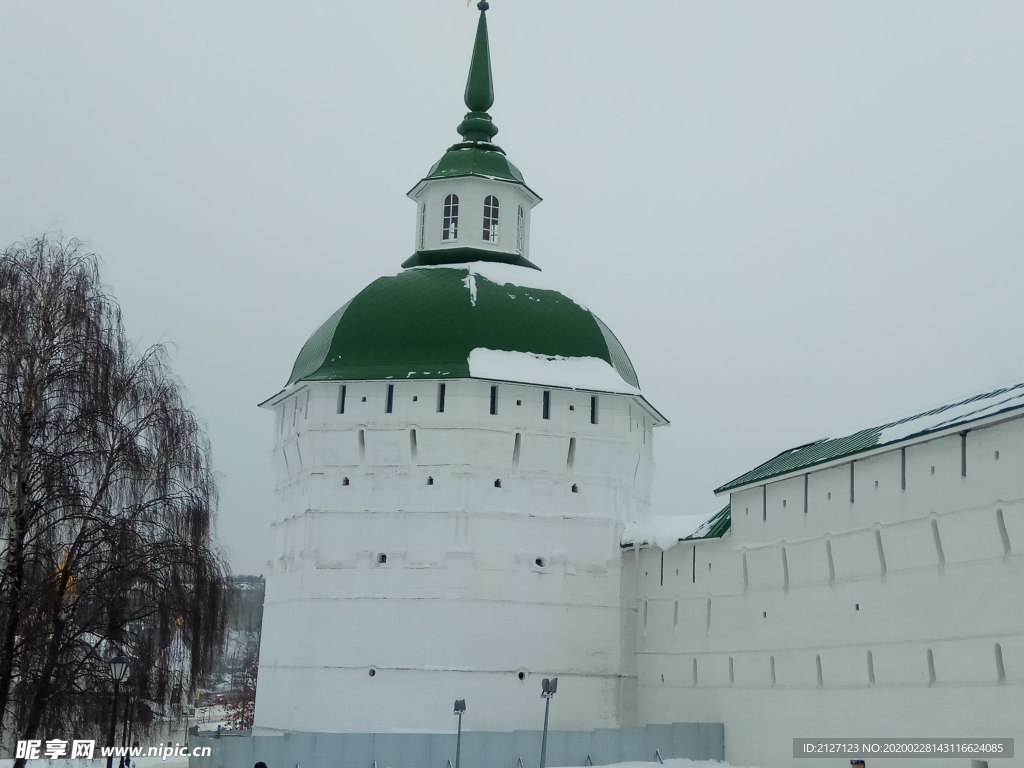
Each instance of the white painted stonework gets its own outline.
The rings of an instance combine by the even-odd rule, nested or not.
[[[341,414],[341,383],[308,383],[291,388],[270,403],[277,412],[275,454],[279,502],[272,570],[268,575],[255,731],[372,732],[409,729],[448,731],[452,726],[451,702],[462,697],[471,704],[473,730],[536,729],[541,715],[540,677],[556,675],[561,682],[556,703],[559,728],[587,729],[631,722],[636,709],[633,667],[635,572],[623,563],[619,542],[625,522],[647,513],[653,464],[653,427],[658,418],[640,397],[479,380],[346,382]],[[549,418],[544,418],[544,392],[550,393]],[[491,413],[491,387],[496,387],[496,414]],[[444,385],[444,411],[439,411],[440,384]]]
[[[725,722],[727,761],[738,765],[796,766],[848,764],[848,760],[815,761],[791,758],[792,737],[1011,737],[1017,740],[1018,757],[989,764],[1024,766],[1024,472],[1024,418],[974,424],[969,431],[925,438],[767,483],[732,492],[732,531],[722,539],[629,551],[627,558],[638,573],[637,620],[638,722],[704,720]],[[966,767],[985,755],[963,755],[933,764]],[[869,758],[870,768],[907,765],[903,760]]]

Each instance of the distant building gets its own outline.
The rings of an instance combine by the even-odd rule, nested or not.
[[[530,260],[530,218],[539,198],[493,140],[496,130],[488,112],[493,100],[484,1],[468,80],[461,136],[408,195],[417,203],[413,252],[399,273],[373,282],[326,320],[301,349],[286,387],[262,405],[276,413],[274,454],[279,502],[265,606],[255,732],[449,731],[452,700],[467,699],[475,730],[536,729],[541,676],[559,676],[558,728],[587,729],[679,721],[725,723],[726,758],[738,764],[810,765],[792,756],[793,737],[1014,737],[1024,741],[1024,384],[995,391],[889,425],[789,450],[718,489],[730,502],[716,514],[652,515],[653,429],[667,422],[645,398],[627,354],[604,322],[545,280]],[[963,754],[942,764],[968,766],[980,756]],[[871,758],[871,768],[897,763]]]

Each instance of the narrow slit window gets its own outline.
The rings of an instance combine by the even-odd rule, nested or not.
[[[590,420],[591,424],[598,424],[598,396],[591,396],[590,403]]]
[[[550,419],[550,413],[551,395],[550,391],[544,391],[542,398],[542,419]]]
[[[445,412],[445,404],[446,386],[443,382],[438,385],[437,408],[437,412]]]
[[[385,409],[386,413],[393,413],[394,391],[394,385],[392,384],[387,385],[386,402],[386,407]]]
[[[490,406],[489,411],[491,415],[496,415],[498,411],[498,386],[490,386]]]
[[[338,392],[337,409],[337,414],[345,414],[346,393],[346,385],[341,385]]]
[[[499,202],[497,196],[489,195],[484,199],[482,239],[486,242],[497,243],[499,232]]]
[[[525,212],[523,206],[519,204],[518,208],[517,231],[517,250],[520,254],[524,253],[525,247]]]
[[[443,211],[442,234],[442,241],[449,241],[456,240],[458,236],[459,202],[458,196],[454,194],[450,194],[444,199]]]
[[[576,437],[570,438],[567,456],[567,468],[570,469],[574,468],[576,449]]]
[[[426,216],[425,209],[425,205],[421,205],[419,209],[419,237],[418,246],[419,250],[423,249],[425,245],[425,220]]]

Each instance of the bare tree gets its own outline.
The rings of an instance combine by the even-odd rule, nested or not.
[[[182,664],[182,636],[190,681],[212,665],[223,634],[225,567],[211,537],[217,493],[207,437],[183,399],[182,387],[169,370],[166,351],[161,345],[139,352],[126,340],[119,308],[102,286],[96,257],[77,242],[45,237],[10,246],[0,257],[0,527],[4,548],[0,569],[0,727],[20,738],[36,738],[42,731],[57,739],[99,730],[109,681],[108,657],[119,651],[146,662],[134,670],[133,685],[154,700],[166,699],[173,663]]]

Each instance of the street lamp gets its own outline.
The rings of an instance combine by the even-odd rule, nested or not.
[[[461,729],[462,716],[466,711],[466,703],[464,699],[462,700],[456,700],[454,703],[454,713],[458,718],[458,722],[457,743],[455,761],[455,768],[459,768],[460,761]]]
[[[546,760],[546,745],[548,729],[548,721],[550,701],[557,691],[558,677],[549,679],[545,677],[542,681],[542,692],[541,697],[545,699],[545,711],[542,740],[540,763],[540,768],[545,768]]]
[[[125,679],[128,669],[128,659],[120,655],[111,658],[109,663],[110,665],[111,677],[114,683],[114,688],[113,703],[111,713],[111,721],[108,739],[108,745],[111,749],[107,759],[107,768],[112,768],[113,758],[113,751],[117,717],[117,703],[120,683]]]

